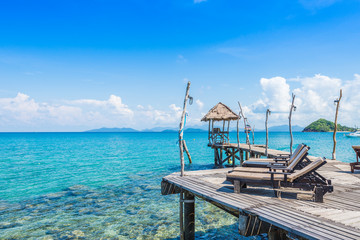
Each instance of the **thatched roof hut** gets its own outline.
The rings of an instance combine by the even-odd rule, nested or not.
[[[211,121],[209,120],[218,121],[223,121],[223,120],[227,121],[234,120],[238,120],[239,118],[239,116],[235,113],[227,106],[224,104],[220,102],[217,104],[211,109],[209,111],[201,120],[202,121]]]

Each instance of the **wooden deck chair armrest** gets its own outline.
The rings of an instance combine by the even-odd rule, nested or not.
[[[291,156],[291,154],[277,154],[280,156]]]
[[[282,170],[289,171],[291,170],[287,169],[287,166],[273,166],[269,167],[270,169],[271,170]]]
[[[280,158],[274,158],[274,161],[277,162],[288,162],[289,160],[290,159]]]
[[[266,166],[270,169],[274,169],[274,168],[278,169],[282,168],[286,168],[287,166],[283,164],[276,164],[270,163],[270,164]]]
[[[277,162],[273,163],[270,163],[266,166],[269,168],[271,168],[277,166],[281,167],[285,167],[288,165],[285,163],[281,163],[279,162],[275,163]]]
[[[268,171],[268,173],[273,174],[281,174],[286,175],[290,175],[293,173],[287,172],[278,172]]]
[[[286,182],[287,182],[287,176],[291,174],[292,173],[286,172],[273,172],[269,171],[269,172],[271,175],[271,181],[274,182],[274,174],[282,174],[284,177],[283,181]]]

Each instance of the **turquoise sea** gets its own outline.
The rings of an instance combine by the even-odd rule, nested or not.
[[[162,196],[160,192],[160,183],[162,177],[180,169],[179,155],[177,141],[177,133],[0,133],[0,239],[178,239],[179,234],[178,209],[178,195]],[[236,218],[197,198],[196,207],[196,239],[246,239],[237,235]],[[186,158],[186,171],[213,168],[213,151],[207,147],[207,133],[185,133],[185,138],[194,163],[189,165]],[[294,149],[299,142],[311,146],[310,155],[332,157],[332,133],[305,133],[295,132],[294,137]],[[355,155],[351,147],[353,145],[360,145],[360,138],[346,138],[343,133],[337,133],[337,159],[344,162],[355,161]],[[289,150],[289,133],[277,133],[271,132],[269,137],[271,149]],[[265,132],[255,133],[255,144],[265,144]],[[236,144],[236,134],[232,133],[230,140]],[[245,142],[245,134],[241,133],[241,142]]]

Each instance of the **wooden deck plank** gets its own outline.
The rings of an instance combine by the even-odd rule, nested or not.
[[[326,194],[324,198],[325,203],[315,203],[310,201],[300,200],[288,197],[288,195],[280,199],[274,197],[272,190],[259,187],[250,187],[240,194],[234,194],[232,185],[225,181],[225,175],[232,168],[226,169],[215,169],[190,172],[185,172],[185,177],[180,177],[178,173],[171,174],[162,179],[167,182],[190,192],[199,197],[216,205],[229,210],[232,214],[241,212],[258,216],[262,220],[284,229],[299,236],[311,239],[360,239],[360,227],[358,227],[360,220],[360,187],[358,183],[360,182],[360,174],[353,174],[347,172],[348,164],[343,163],[336,161],[329,160],[327,164],[318,171],[325,177],[332,180],[335,192]],[[252,146],[251,150],[258,154],[263,154],[265,149],[261,147],[256,147]],[[288,152],[276,150],[269,150],[270,154],[278,155],[280,153],[284,154]],[[243,143],[241,147],[244,151],[249,150],[249,146]],[[227,147],[237,147],[237,143]],[[310,160],[316,157],[309,156]]]
[[[216,192],[212,192],[210,188],[204,189],[205,185],[201,186],[197,182],[192,186],[188,181],[192,179],[183,179],[178,184],[182,184],[187,187],[191,187],[188,190],[192,187],[196,189],[195,193],[214,201],[219,202],[231,208],[235,209],[237,208],[242,209],[246,209],[247,212],[251,208],[255,213],[258,211],[252,209],[260,207],[256,204],[252,204],[254,199],[248,199],[248,201],[244,201],[244,198],[238,198],[234,200],[220,194]],[[320,223],[320,225],[315,228],[321,228],[321,226],[328,231],[330,235],[335,236],[331,234],[331,229],[341,229],[345,230],[346,229],[337,227],[331,223],[330,226],[324,225],[324,221],[320,221],[312,218],[313,222],[307,224],[314,225],[314,229],[315,227],[314,223]],[[284,210],[287,207],[282,206],[282,210],[279,210],[276,205],[271,207],[275,209],[268,209],[269,213],[273,214],[278,211],[282,211],[282,213],[285,213]],[[341,231],[343,235],[354,236],[354,235],[350,234],[345,231]],[[246,194],[231,194],[234,196],[246,196]],[[287,211],[293,214],[294,210],[295,209],[291,209]],[[360,233],[355,235],[357,236],[352,238],[360,238]],[[304,216],[304,212],[297,215],[300,216]],[[307,218],[308,222],[312,219]],[[317,229],[318,232],[322,230]],[[337,234],[336,237],[340,237]],[[354,230],[350,230],[351,232]],[[274,205],[274,203],[271,204]],[[310,217],[313,218],[313,216]],[[303,221],[304,220],[298,220]]]

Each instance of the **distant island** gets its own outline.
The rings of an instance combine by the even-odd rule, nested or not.
[[[166,128],[161,128],[159,127],[150,129],[138,130],[131,128],[107,128],[103,127],[103,128],[88,130],[84,132],[97,133],[120,133],[120,132],[124,133],[143,132],[176,132],[180,131],[178,129]],[[207,132],[207,131],[203,129],[191,128],[187,128],[183,131],[188,132]]]
[[[289,132],[289,125],[281,125],[279,126],[273,126],[268,128],[268,131],[271,132]],[[295,126],[292,126],[292,131],[295,132],[301,132],[303,129],[303,127],[297,125],[293,125]],[[256,129],[255,130],[256,132]]]
[[[334,122],[332,122],[322,118],[321,118],[316,121],[312,122],[311,124],[304,128],[302,132],[329,132],[333,131],[335,126]],[[354,131],[357,129],[349,127],[340,125],[341,124],[337,124],[337,131]]]
[[[101,127],[103,128],[88,130],[84,132],[95,133],[124,133],[145,132],[155,132],[174,133],[179,131],[179,129],[177,128],[155,127],[155,128],[141,130],[137,130],[132,128],[111,128]],[[279,126],[273,126],[268,128],[269,132],[289,132],[289,126],[287,125],[281,125]],[[197,133],[208,132],[207,128],[200,128],[201,126],[199,128],[195,127],[193,127],[185,128],[184,132],[191,133]],[[296,125],[291,127],[294,132],[301,132],[304,128]],[[266,130],[262,129],[255,129],[255,132],[263,132]],[[240,132],[244,132],[244,128],[240,128],[239,130]],[[233,129],[229,132],[236,132],[236,129]]]
[[[94,129],[86,131],[84,132],[138,132],[140,131],[130,128],[108,128],[102,127],[104,128]]]

